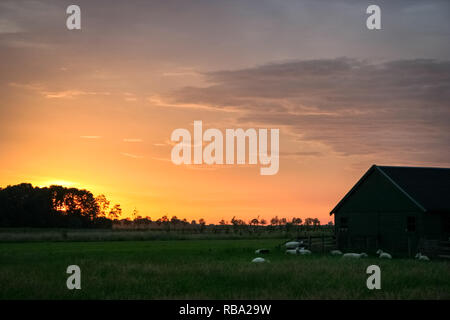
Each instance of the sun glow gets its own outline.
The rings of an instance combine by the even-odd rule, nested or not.
[[[39,187],[48,187],[54,185],[56,185],[66,187],[75,187],[79,184],[70,181],[62,180],[50,180],[39,183],[35,184]]]

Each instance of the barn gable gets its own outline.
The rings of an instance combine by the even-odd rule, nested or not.
[[[367,212],[392,211],[425,211],[425,209],[411,196],[394,181],[383,171],[378,166],[373,165],[355,185],[343,198],[330,213],[330,215],[339,211],[354,212]]]
[[[447,199],[450,193],[450,169],[446,168],[399,167],[391,166],[379,166],[373,165],[349,192],[343,198],[330,213],[330,215],[341,210],[344,205],[348,210],[349,202],[354,202],[353,198],[357,192],[359,197],[365,198],[360,195],[367,188],[367,184],[380,184],[375,190],[368,190],[368,197],[363,207],[357,210],[364,211],[364,208],[371,208],[371,210],[382,210],[386,205],[391,210],[395,210],[397,206],[405,197],[419,209],[423,212],[441,212],[450,213],[450,203]],[[396,194],[397,198],[393,201],[385,194],[387,189],[390,189],[390,195]],[[402,209],[413,210],[402,203]],[[377,179],[377,183],[367,180],[372,180]],[[393,191],[393,186],[397,191]],[[402,196],[398,197],[400,193]]]

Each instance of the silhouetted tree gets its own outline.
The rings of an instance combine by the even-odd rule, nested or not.
[[[106,217],[109,207],[110,203],[111,202],[106,199],[105,195],[102,194],[98,196],[95,199],[99,207],[99,216]]]
[[[111,210],[110,210],[109,214],[109,218],[112,219],[118,219],[121,215],[122,214],[122,210],[120,206],[120,204],[115,204]]]
[[[279,224],[279,221],[278,216],[276,216],[272,218],[270,222],[272,226],[275,226]]]
[[[79,228],[86,227],[106,227],[111,226],[111,222],[105,218],[103,210],[108,202],[104,196],[95,198],[90,191],[74,188],[67,188],[55,185],[43,188],[35,187],[27,183],[21,184],[0,189],[0,227],[75,227]]]

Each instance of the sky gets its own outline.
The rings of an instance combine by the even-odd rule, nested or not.
[[[267,1],[263,0],[191,1],[83,1],[5,0],[0,3],[0,187],[25,182],[40,186],[58,184],[91,190],[95,195],[104,194],[113,203],[120,203],[126,218],[136,208],[140,215],[156,219],[164,215],[197,220],[203,218],[210,224],[235,216],[243,219],[281,217],[318,217],[323,224],[331,220],[329,212],[372,164],[450,167],[450,1],[387,1]],[[172,148],[171,133],[179,127],[193,131],[194,120],[201,120],[205,129],[276,128],[280,130],[279,172],[275,175],[261,176],[258,166],[175,165],[170,158]],[[66,9],[71,3],[81,7],[81,30],[68,30]],[[366,9],[372,3],[381,7],[381,30],[368,30]]]

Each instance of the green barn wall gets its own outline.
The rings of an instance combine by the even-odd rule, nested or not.
[[[348,197],[335,214],[335,223],[338,240],[338,244],[341,249],[356,249],[374,251],[381,248],[387,251],[405,253],[409,250],[415,250],[420,236],[424,231],[423,214],[421,210],[403,193],[396,187],[381,173],[377,170],[373,170],[358,187],[351,196]],[[416,232],[407,232],[407,216],[412,216],[416,217]],[[342,231],[340,220],[341,216],[348,218],[348,231]]]

